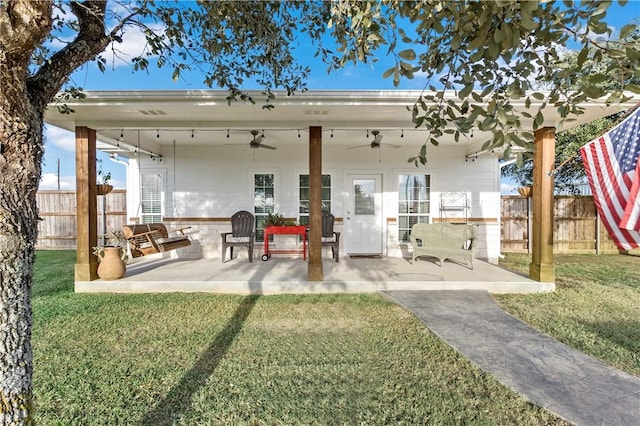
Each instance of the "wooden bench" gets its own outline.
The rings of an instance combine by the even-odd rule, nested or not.
[[[432,224],[419,223],[412,226],[410,236],[410,240],[413,247],[413,264],[419,256],[430,256],[439,258],[441,267],[444,259],[461,259],[470,264],[471,269],[473,269],[472,256],[472,251],[476,242],[476,231],[473,225],[440,222]]]
[[[149,224],[137,224],[125,225],[123,228],[123,235],[128,241],[132,257],[139,257],[155,253],[166,252],[191,245],[191,240],[184,232],[188,227],[168,231],[165,225],[161,223],[151,223]],[[169,232],[178,234],[169,238]]]

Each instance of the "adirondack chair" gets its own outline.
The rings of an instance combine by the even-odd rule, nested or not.
[[[127,239],[132,257],[138,257],[161,252],[166,252],[191,245],[191,241],[188,235],[183,232],[191,227],[185,227],[174,230],[168,231],[165,225],[161,223],[152,223],[148,224],[137,224],[125,225],[123,228],[123,236]],[[169,237],[169,233],[175,233],[175,236]]]
[[[334,227],[335,219],[334,215],[328,212],[323,211],[322,216],[322,246],[326,246],[331,247],[332,252],[332,256],[335,262],[339,262],[339,251],[340,233],[334,231]]]
[[[253,258],[255,235],[255,218],[252,213],[243,210],[233,214],[231,218],[232,231],[223,233],[221,234],[222,238],[222,262],[225,262],[227,248],[230,248],[230,258],[233,259],[233,248],[238,246],[243,247],[247,247],[249,262],[252,262]]]
[[[334,215],[327,211],[323,211],[321,220],[322,222],[322,234],[321,239],[323,247],[331,247],[332,253],[332,258],[336,261],[334,262],[339,262],[339,252],[340,236],[340,232],[335,232],[334,229],[335,218]]]

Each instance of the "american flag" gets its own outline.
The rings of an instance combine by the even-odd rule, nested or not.
[[[588,143],[580,149],[588,180],[592,190],[595,204],[603,223],[609,234],[620,250],[629,250],[640,246],[640,108],[636,107],[634,112],[629,115],[619,124],[602,136]]]

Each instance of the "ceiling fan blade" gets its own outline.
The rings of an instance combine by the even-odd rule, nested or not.
[[[354,149],[368,147],[371,145],[367,144],[365,145],[354,146],[346,148],[347,149]]]
[[[393,144],[388,144],[384,143],[384,144],[381,145],[387,147],[389,148],[398,149],[402,146]]]
[[[263,144],[258,144],[259,149],[260,148],[264,148],[274,150],[278,149],[277,148],[269,145]]]

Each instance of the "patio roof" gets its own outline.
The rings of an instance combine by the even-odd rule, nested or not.
[[[407,259],[394,257],[354,259],[344,256],[338,264],[327,258],[323,259],[324,282],[307,282],[307,263],[300,258],[274,257],[268,261],[255,260],[251,263],[241,257],[222,263],[219,258],[190,260],[158,254],[137,259],[128,265],[125,277],[114,281],[97,280],[88,282],[75,281],[75,292],[144,293],[175,292],[198,292],[236,294],[312,294],[335,293],[369,293],[381,290],[483,290],[492,293],[529,293],[554,291],[555,283],[538,282],[475,258],[473,268],[447,260],[441,267],[428,260],[418,260],[414,265]]]
[[[147,152],[159,154],[163,147],[176,141],[182,144],[207,145],[242,144],[251,141],[250,129],[261,130],[271,145],[284,146],[299,143],[306,144],[308,139],[305,133],[309,126],[323,126],[325,143],[348,146],[357,141],[366,142],[367,131],[378,130],[386,137],[384,142],[420,146],[429,138],[425,129],[415,129],[408,110],[423,92],[402,90],[394,91],[361,90],[357,91],[309,91],[291,96],[276,91],[275,108],[269,110],[261,107],[264,96],[259,92],[249,92],[257,103],[239,102],[228,103],[226,90],[178,90],[173,91],[87,91],[85,99],[68,101],[67,105],[76,112],[62,115],[53,107],[46,112],[45,122],[72,131],[78,126],[84,126],[97,130],[100,150],[117,152],[126,157],[138,145]],[[571,126],[585,123],[630,107],[640,101],[640,97],[626,104],[606,106],[605,102],[584,104],[585,113],[577,117]],[[473,138],[463,137],[457,144],[451,135],[444,136],[439,143],[467,146],[467,154],[477,152],[488,137],[475,130]],[[559,127],[560,118],[554,108],[546,107],[544,126]],[[523,100],[514,102],[514,107],[521,110],[525,108]],[[445,99],[457,99],[455,92],[448,92]],[[540,103],[534,102],[529,109],[534,114]],[[523,123],[525,127],[530,127],[530,123]]]

